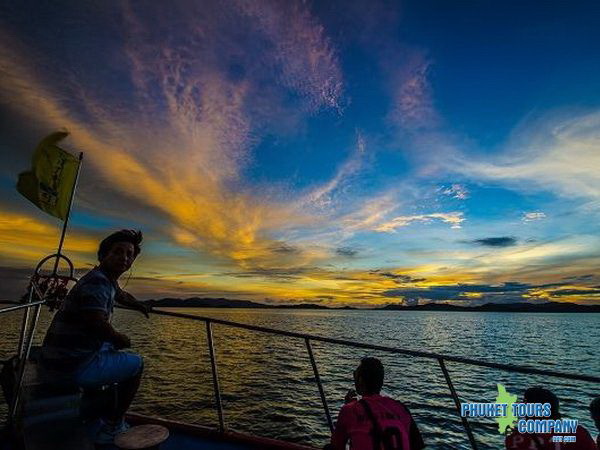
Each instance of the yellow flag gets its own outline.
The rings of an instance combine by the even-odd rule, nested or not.
[[[64,131],[59,131],[51,134],[42,140],[38,145],[32,159],[32,170],[19,174],[17,190],[25,197],[42,210],[65,221],[67,215],[71,196],[74,187],[79,165],[79,159],[57,146],[58,142],[70,134]]]

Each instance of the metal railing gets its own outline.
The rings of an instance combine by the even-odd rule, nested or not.
[[[19,404],[25,368],[25,363],[29,356],[33,341],[33,337],[39,318],[41,306],[47,302],[44,299],[39,301],[31,301],[27,303],[8,307],[0,309],[0,314],[17,311],[25,308],[25,310],[22,321],[21,329],[17,351],[18,362],[17,369],[17,375],[15,385],[13,391],[13,397],[10,401],[9,406],[9,419],[12,423],[16,416]],[[33,320],[31,320],[31,308],[35,308],[33,315]]]
[[[575,374],[516,365],[496,363],[461,357],[445,355],[429,352],[418,351],[365,343],[281,330],[183,313],[155,309],[150,312],[158,315],[204,322],[206,326],[207,342],[211,366],[213,386],[218,416],[220,431],[225,431],[225,424],[213,334],[213,324],[228,326],[253,331],[295,338],[304,340],[329,428],[333,432],[334,426],[315,358],[313,352],[311,342],[321,342],[357,348],[431,359],[437,361],[443,374],[458,414],[469,440],[472,449],[477,450],[477,444],[467,418],[462,416],[459,397],[446,366],[446,362],[462,363],[468,365],[498,369],[510,372],[546,376],[565,379],[596,383],[600,383],[600,377],[596,376]],[[0,314],[27,308],[23,324],[19,346],[19,353],[21,357],[28,355],[33,334],[33,330],[26,334],[25,330],[29,315],[29,308],[36,307],[34,318],[34,328],[39,316],[39,308],[46,302],[44,300],[0,309]],[[22,379],[22,371],[19,372],[20,380],[18,386],[20,390]],[[16,413],[16,405],[12,406]]]
[[[39,319],[42,305],[47,304],[52,309],[58,306],[60,299],[66,295],[67,290],[66,286],[69,281],[78,281],[74,276],[74,267],[69,258],[61,254],[59,249],[58,253],[46,256],[38,263],[31,278],[25,303],[0,309],[0,314],[17,310],[25,309],[22,322],[17,353],[18,361],[16,382],[14,386],[12,402],[9,413],[9,421],[14,421],[18,411],[26,365],[31,349],[35,332]],[[57,271],[58,265],[62,259],[68,264],[69,275],[59,275]],[[41,270],[44,264],[55,259],[52,274],[42,274]],[[64,230],[61,239],[61,246],[64,236]],[[31,308],[35,308],[32,315]]]
[[[216,324],[253,331],[290,337],[304,340],[312,367],[316,384],[317,384],[329,428],[332,432],[334,428],[333,423],[311,344],[312,341],[330,343],[344,346],[432,359],[438,362],[447,384],[458,414],[469,440],[472,449],[477,450],[477,444],[467,418],[462,416],[460,400],[451,378],[450,374],[446,366],[446,362],[460,363],[475,366],[491,368],[518,373],[549,376],[559,378],[596,383],[600,383],[600,376],[581,375],[516,365],[490,362],[461,357],[444,355],[431,352],[425,352],[371,344],[275,329],[183,313],[154,309],[152,313],[159,315],[205,322],[206,328],[214,391],[219,421],[219,429],[223,431],[225,429],[214,344],[212,324]]]

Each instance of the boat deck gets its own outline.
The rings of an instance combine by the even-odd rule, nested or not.
[[[18,445],[7,443],[8,439],[0,437],[0,450],[112,450],[118,447],[109,445],[95,446],[90,439],[91,434],[82,420],[82,398],[80,390],[61,374],[43,369],[37,362],[38,348],[33,348],[31,360],[26,361],[22,386],[22,396],[16,429],[19,436]],[[178,449],[220,449],[227,450],[240,449],[307,450],[313,448],[288,442],[226,430],[222,431],[209,427],[136,414],[128,414],[126,418],[131,425],[154,424],[161,425],[169,429],[169,438],[160,446],[161,450]]]
[[[159,446],[161,450],[200,450],[204,449],[229,450],[261,449],[268,450],[314,450],[314,448],[287,442],[230,431],[220,432],[211,428],[140,415],[131,414],[126,418],[132,425],[149,424],[159,424],[165,426],[169,431],[169,438]],[[59,426],[53,425],[53,429],[34,427],[26,431],[19,445],[6,439],[0,439],[0,450],[119,450],[115,445],[94,445],[88,437],[82,424],[75,422],[63,423]]]
[[[162,425],[169,429],[171,435],[165,444],[161,445],[161,449],[215,448],[216,449],[245,449],[254,448],[278,450],[315,450],[311,447],[273,439],[229,431],[221,432],[211,428],[139,415],[131,414],[128,417],[129,422],[133,424],[149,423]]]

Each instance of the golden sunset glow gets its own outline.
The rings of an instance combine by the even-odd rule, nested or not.
[[[473,98],[510,109],[495,88],[477,94],[460,91],[469,75],[447,74],[447,61],[432,51],[393,39],[383,46],[373,31],[363,30],[360,38],[332,30],[308,2],[289,2],[285,4],[233,2],[226,15],[214,4],[200,10],[192,3],[174,26],[158,6],[145,9],[130,5],[102,6],[121,20],[111,32],[114,38],[88,43],[66,24],[64,32],[79,44],[45,43],[25,22],[6,23],[0,32],[0,97],[3,116],[9,118],[0,147],[3,164],[0,205],[0,269],[23,274],[5,294],[13,297],[24,285],[28,268],[56,249],[61,223],[40,213],[13,189],[19,172],[28,169],[34,147],[45,134],[58,129],[69,130],[64,149],[85,154],[65,250],[80,270],[96,264],[96,246],[105,235],[119,228],[138,228],[144,232],[143,250],[127,281],[129,289],[143,298],[207,296],[260,301],[366,307],[397,303],[455,302],[465,304],[555,301],[600,304],[600,233],[600,113],[597,107],[574,108],[583,101],[574,93],[570,103],[559,98],[538,109],[540,95],[514,110],[492,113],[473,103]],[[482,69],[489,84],[516,93],[523,80],[505,79]],[[533,89],[523,87],[517,100]],[[434,77],[446,88],[438,92]]]

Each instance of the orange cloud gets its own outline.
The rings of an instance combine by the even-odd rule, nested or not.
[[[181,97],[172,92],[170,81],[162,87],[171,105],[171,121],[178,126],[161,130],[161,141],[140,151],[138,136],[149,123],[136,123],[136,114],[116,122],[109,122],[109,110],[105,110],[89,99],[85,109],[98,118],[99,128],[93,128],[79,120],[61,104],[60,97],[35,79],[30,65],[10,48],[2,45],[0,55],[4,85],[0,94],[11,100],[12,105],[25,114],[35,114],[35,118],[50,128],[65,127],[71,132],[73,145],[85,151],[85,164],[100,173],[110,188],[121,192],[123,200],[131,197],[140,205],[147,205],[169,219],[163,231],[178,244],[200,250],[243,266],[256,265],[286,264],[284,256],[274,251],[280,243],[269,236],[270,232],[310,220],[290,205],[269,200],[243,190],[238,179],[239,155],[243,153],[246,144],[243,106],[244,86],[213,77],[202,81],[203,94],[200,105],[195,105],[194,93]],[[117,205],[102,205],[105,212],[118,215],[122,213]],[[86,189],[85,169],[80,192],[93,192]],[[94,204],[93,198],[83,199],[88,204]],[[242,189],[231,189],[231,183],[235,183]],[[168,146],[170,151],[164,152],[164,146]]]
[[[22,265],[30,265],[37,262],[47,255],[56,252],[60,235],[62,222],[57,222],[54,226],[31,217],[11,212],[5,210],[0,213],[0,254],[6,262],[13,262]],[[95,254],[98,244],[97,238],[79,233],[69,233],[64,245],[65,254],[70,255],[74,253],[79,257],[95,260]]]

